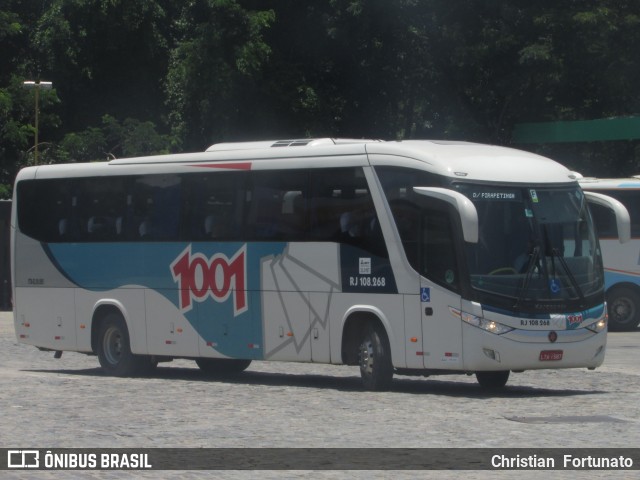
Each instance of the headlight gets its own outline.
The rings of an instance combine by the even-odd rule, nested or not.
[[[606,329],[608,322],[608,312],[606,302],[604,305],[603,313],[600,319],[594,323],[585,327],[587,329],[596,333],[598,333]]]
[[[481,317],[464,312],[460,312],[460,318],[465,322],[473,326],[477,327],[494,334],[500,335],[508,332],[514,330],[514,328],[498,323],[494,321],[485,319]]]
[[[586,327],[585,328],[596,333],[598,333],[604,330],[607,326],[607,321],[606,316],[594,323]]]

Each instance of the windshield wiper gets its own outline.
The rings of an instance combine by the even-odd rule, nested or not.
[[[551,259],[555,269],[555,264],[554,259],[557,259],[562,267],[566,273],[569,280],[572,286],[582,302],[584,302],[585,298],[581,288],[580,287],[569,267],[561,253],[556,247],[551,249],[552,258]]]
[[[557,259],[564,270],[571,285],[582,302],[585,300],[583,293],[572,272],[565,260],[562,254],[557,247],[552,246],[548,231],[548,227],[545,223],[543,226],[543,231],[545,238],[546,251],[550,252],[551,256],[551,266],[553,277],[553,282],[557,281],[555,258]],[[551,281],[548,281],[549,287],[551,291],[551,287]],[[549,292],[554,294],[559,292]]]
[[[523,299],[523,295],[527,292],[536,266],[538,265],[540,256],[540,246],[536,245],[533,249],[530,255],[530,259],[526,271],[526,276],[519,289],[516,296],[516,301],[514,305],[514,310],[518,307],[520,303]]]

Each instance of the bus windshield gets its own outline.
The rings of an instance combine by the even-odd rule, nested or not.
[[[509,302],[514,309],[537,310],[541,305],[554,306],[565,305],[570,308],[582,307],[586,297],[601,293],[603,286],[603,276],[599,248],[583,193],[575,186],[526,188],[514,187],[500,187],[457,183],[456,188],[473,202],[478,212],[479,228],[479,241],[475,244],[467,244],[466,251],[471,287],[482,297],[501,297]]]

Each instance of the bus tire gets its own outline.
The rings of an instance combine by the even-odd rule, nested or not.
[[[627,286],[622,286],[611,289],[607,294],[607,302],[609,331],[632,331],[638,326],[639,320],[638,313],[640,309],[640,296],[635,289]]]
[[[221,374],[227,374],[240,373],[248,368],[252,361],[245,359],[232,359],[210,358],[197,358],[195,361],[198,366],[204,373],[212,375]]]
[[[106,315],[100,326],[98,337],[97,351],[99,362],[103,370],[109,375],[121,377],[134,376],[149,370],[154,366],[151,357],[134,355],[131,351],[129,334],[123,317],[118,313],[113,312]]]
[[[393,374],[393,367],[391,359],[389,342],[387,336],[381,328],[372,324],[368,324],[365,329],[358,347],[358,361],[360,368],[362,383],[365,390],[372,391],[381,391],[388,390],[391,385]]]
[[[481,387],[489,389],[496,389],[503,388],[506,384],[510,375],[510,371],[492,371],[476,372],[476,378]]]

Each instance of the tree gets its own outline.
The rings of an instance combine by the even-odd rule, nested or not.
[[[40,56],[44,69],[56,86],[61,100],[61,111],[67,131],[81,130],[100,121],[101,117],[106,114],[119,118],[136,118],[147,120],[162,118],[166,111],[163,100],[163,83],[167,67],[169,46],[167,40],[172,20],[168,15],[175,2],[139,0],[53,0],[38,22],[37,31],[34,37],[34,44]]]
[[[171,136],[158,133],[152,121],[143,122],[137,119],[127,119],[122,122],[108,115],[104,115],[100,127],[90,127],[82,131],[69,133],[62,139],[55,154],[55,162],[85,162],[101,160],[109,160],[117,158],[169,153],[173,147],[173,140]]]
[[[514,124],[536,121],[575,120],[637,114],[640,109],[636,80],[640,77],[640,3],[630,0],[523,1],[365,0],[306,2],[291,0],[6,0],[0,8],[0,183],[10,184],[17,166],[29,163],[33,136],[33,96],[21,87],[24,80],[50,79],[56,88],[44,97],[40,122],[43,162],[92,160],[177,150],[200,150],[218,141],[311,136],[342,136],[384,138],[443,138],[510,144]],[[640,159],[640,141],[571,145],[524,145],[556,158],[585,173],[634,173]]]
[[[172,52],[171,62],[167,78],[167,99],[172,111],[170,118],[174,134],[184,139],[186,149],[201,149],[213,142],[237,137],[238,133],[247,134],[248,130],[245,126],[250,120],[260,83],[260,70],[272,51],[264,41],[263,32],[275,18],[272,10],[254,11],[244,9],[236,0],[195,0],[185,5],[179,17],[176,47]]]

